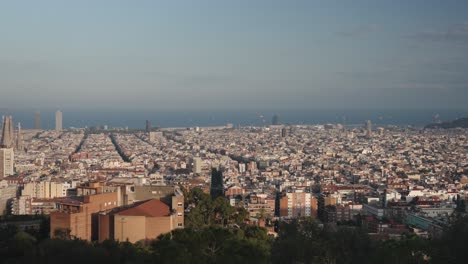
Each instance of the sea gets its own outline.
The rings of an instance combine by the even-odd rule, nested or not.
[[[145,128],[146,120],[150,121],[152,127],[193,127],[220,126],[229,124],[244,126],[255,126],[270,125],[274,114],[278,116],[279,123],[293,125],[339,123],[351,126],[363,124],[369,119],[375,125],[392,125],[421,127],[435,121],[448,121],[463,117],[468,117],[468,110],[393,110],[319,109],[294,110],[284,109],[273,109],[253,110],[247,109],[229,110],[142,110],[77,109],[61,109],[63,116],[63,128],[77,128],[103,126],[111,128],[118,128],[141,129]],[[20,122],[23,129],[34,129],[34,118],[36,110],[13,110],[8,111],[0,109],[0,115],[12,115],[15,124]],[[39,110],[41,114],[41,129],[53,129],[55,125],[55,110]]]

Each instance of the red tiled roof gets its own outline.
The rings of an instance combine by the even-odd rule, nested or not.
[[[169,206],[157,199],[154,199],[147,201],[136,206],[119,212],[118,215],[135,216],[158,217],[169,216],[170,214],[170,210]]]

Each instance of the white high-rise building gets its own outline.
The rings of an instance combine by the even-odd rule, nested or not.
[[[195,173],[200,174],[202,170],[202,159],[199,157],[194,157],[193,160],[193,173]]]
[[[55,130],[58,131],[62,131],[62,113],[59,109],[55,114]]]
[[[12,148],[0,148],[0,179],[1,179],[7,176],[15,174],[14,173],[14,152]]]
[[[246,171],[246,167],[245,163],[240,163],[239,166],[239,173],[244,173]]]

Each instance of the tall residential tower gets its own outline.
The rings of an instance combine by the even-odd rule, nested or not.
[[[14,152],[12,148],[0,148],[0,180],[7,176],[15,174],[14,173]]]
[[[55,114],[55,130],[58,131],[62,131],[63,127],[62,129],[62,113],[59,109]]]
[[[146,120],[146,132],[150,132],[152,130],[151,123],[149,120]]]
[[[34,124],[34,128],[38,130],[42,129],[41,128],[41,113],[38,111],[35,112]]]
[[[1,140],[0,143],[0,180],[6,176],[14,174],[14,155],[13,148],[15,145],[14,134],[14,130],[11,116],[5,116],[3,119]]]
[[[367,120],[366,125],[366,136],[369,138],[373,137],[372,136],[372,125],[371,120]]]
[[[279,125],[279,117],[276,113],[272,118],[272,125]]]

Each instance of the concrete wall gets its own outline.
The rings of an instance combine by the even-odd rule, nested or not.
[[[171,202],[170,198],[174,193],[174,186],[135,186],[134,189],[134,196],[135,200],[140,201],[141,201],[152,199],[160,199],[169,204]]]
[[[111,230],[111,215],[107,214],[99,214],[98,219],[98,230],[99,228],[98,235],[98,240],[99,242],[103,242],[105,240],[113,239],[114,232],[113,227]],[[112,216],[112,227],[114,226],[113,223],[114,220]]]
[[[64,213],[60,212],[52,212],[50,215],[51,219],[55,220],[52,222],[51,220],[51,238],[52,238],[56,237],[56,231],[59,230],[65,231],[66,230],[70,230],[71,232],[71,224],[70,217],[71,219],[71,214]],[[75,234],[76,233],[72,234],[75,235]]]
[[[152,239],[156,239],[159,235],[164,234],[169,232],[174,228],[172,224],[173,220],[171,215],[167,217],[147,217],[146,220],[146,231],[145,238]]]
[[[114,217],[114,236],[115,240],[122,241],[127,241],[134,243],[138,241],[146,238],[146,221],[145,216],[125,216],[116,214]]]
[[[283,196],[280,200],[280,217],[288,217],[288,198],[287,196]]]

